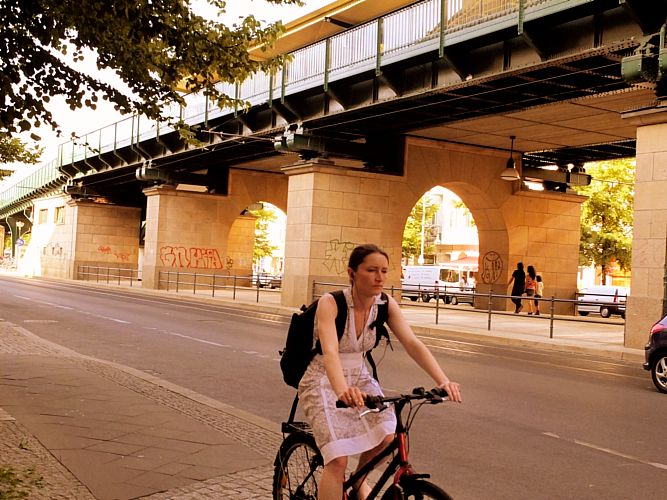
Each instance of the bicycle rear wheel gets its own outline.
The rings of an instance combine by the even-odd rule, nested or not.
[[[428,481],[420,480],[412,480],[404,481],[404,484],[398,487],[393,486],[389,487],[382,497],[382,500],[453,500],[446,492],[436,485]]]
[[[282,443],[276,458],[273,482],[273,500],[317,500],[317,489],[323,466],[323,460],[312,435],[301,432],[297,432],[289,435]]]

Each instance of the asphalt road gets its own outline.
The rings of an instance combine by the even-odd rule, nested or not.
[[[527,349],[500,348],[473,342],[453,342],[436,338],[424,338],[452,379],[462,383],[465,401],[460,405],[449,404],[422,408],[415,422],[411,438],[412,460],[419,471],[427,472],[456,499],[635,499],[663,499],[667,488],[667,439],[664,432],[667,398],[655,391],[647,373],[635,364]],[[278,423],[287,416],[294,392],[281,382],[277,351],[282,346],[286,329],[285,319],[269,315],[260,318],[233,308],[192,302],[185,298],[144,296],[112,289],[102,290],[73,283],[42,282],[0,277],[0,316],[40,336],[81,353],[131,366]],[[430,383],[397,345],[394,351],[375,352],[382,384],[391,393]]]

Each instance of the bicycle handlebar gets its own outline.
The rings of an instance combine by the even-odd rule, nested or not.
[[[444,388],[436,387],[428,391],[421,387],[417,387],[412,390],[412,394],[404,394],[392,397],[388,397],[369,395],[364,398],[364,403],[367,408],[374,410],[384,409],[387,404],[395,404],[401,402],[406,402],[412,400],[428,400],[432,404],[442,403],[448,399],[448,395]],[[347,408],[348,406],[344,401],[336,400],[336,408]]]

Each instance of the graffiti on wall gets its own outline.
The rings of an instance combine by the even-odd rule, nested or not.
[[[97,252],[101,253],[105,255],[111,255],[115,256],[117,260],[122,261],[128,261],[131,253],[125,252],[114,252],[110,246],[106,245],[101,245],[97,248]]]
[[[323,266],[330,272],[340,275],[346,274],[349,256],[352,251],[358,244],[351,242],[341,242],[336,239],[328,241],[327,248],[326,247]]]
[[[481,261],[481,279],[484,284],[494,284],[500,277],[503,270],[503,262],[501,257],[497,252],[491,251],[484,255]]]
[[[214,269],[223,269],[223,263],[216,248],[205,248],[193,247],[187,248],[180,246],[173,246],[167,245],[160,248],[159,258],[164,266],[171,267],[193,268]]]
[[[64,258],[64,251],[62,246],[58,243],[49,243],[42,248],[42,255],[50,257]]]

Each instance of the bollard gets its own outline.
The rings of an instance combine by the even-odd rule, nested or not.
[[[553,340],[553,326],[554,322],[555,304],[555,297],[551,295],[550,304],[550,333],[549,338]]]
[[[235,275],[234,274],[233,281],[233,300],[237,299],[236,298],[236,281],[237,276]]]
[[[488,314],[487,331],[491,331],[492,308],[492,291],[490,288],[489,292],[488,303]]]
[[[439,306],[440,298],[439,289],[436,285],[435,291],[436,297],[435,295],[436,301],[436,309],[435,324],[438,325],[439,323]]]
[[[193,295],[197,294],[196,293],[196,283],[197,275],[195,272],[193,275]]]
[[[216,277],[216,276],[215,272],[213,275],[212,286],[212,299],[215,295]]]

